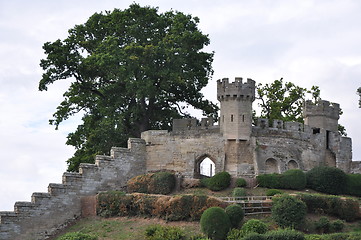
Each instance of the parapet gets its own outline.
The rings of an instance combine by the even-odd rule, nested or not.
[[[219,101],[227,100],[232,99],[240,99],[245,100],[254,101],[255,97],[255,81],[249,78],[247,78],[247,82],[243,83],[243,79],[238,77],[236,77],[234,82],[230,83],[228,78],[224,78],[221,80],[217,80],[217,97]]]
[[[198,120],[194,118],[187,118],[183,119],[173,119],[173,130],[171,131],[176,132],[183,131],[194,130],[207,129],[214,126],[214,122],[212,118],[202,118],[200,122],[196,121]]]
[[[256,127],[263,129],[273,128],[274,129],[291,131],[298,132],[303,132],[304,130],[304,126],[302,123],[296,122],[284,122],[281,120],[276,120],[278,119],[273,120],[273,124],[271,127],[269,124],[269,119],[263,118],[258,118]]]
[[[309,116],[324,116],[333,119],[337,120],[339,119],[340,105],[336,103],[332,103],[328,101],[324,100],[321,100],[316,103],[314,103],[310,100],[306,100],[304,104],[304,109],[303,113],[305,118]]]

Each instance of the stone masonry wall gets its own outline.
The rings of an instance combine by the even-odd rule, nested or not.
[[[131,177],[145,173],[145,144],[144,140],[138,139],[130,139],[128,142],[128,148],[112,148],[110,156],[97,156],[94,164],[81,164],[79,173],[74,173],[64,172],[61,184],[50,183],[46,193],[32,193],[31,202],[16,202],[14,208],[14,212],[0,212],[0,240],[35,240],[46,239],[58,230],[61,229],[76,219],[81,216],[81,198],[85,196],[94,195],[100,191],[113,190],[118,190],[125,186],[127,180]]]
[[[199,169],[197,169],[199,163],[206,157],[210,158],[215,164],[215,172],[224,171],[225,166],[224,165],[224,141],[219,132],[219,128],[214,129],[194,130],[173,133],[169,133],[166,131],[158,131],[156,130],[143,132],[142,137],[146,142],[146,165],[147,171],[170,170],[181,173],[184,177],[195,177]]]

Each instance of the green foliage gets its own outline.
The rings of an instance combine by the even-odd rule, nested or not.
[[[45,43],[43,47],[46,58],[41,61],[40,65],[44,71],[42,78],[39,83],[39,91],[46,91],[49,85],[61,80],[67,80],[72,81],[64,95],[64,99],[57,108],[50,123],[58,128],[59,124],[77,113],[83,114],[82,121],[75,132],[69,134],[67,144],[75,147],[76,151],[73,157],[68,160],[68,171],[76,171],[81,162],[94,162],[94,154],[109,154],[111,146],[125,146],[129,137],[140,137],[140,133],[149,129],[170,129],[172,119],[191,116],[186,109],[178,105],[185,103],[197,109],[202,110],[205,115],[217,119],[217,106],[204,98],[201,89],[206,86],[213,72],[211,64],[213,60],[213,54],[201,50],[210,43],[208,36],[198,29],[199,19],[173,10],[162,13],[158,13],[158,8],[142,7],[134,3],[124,10],[117,9],[94,14],[83,24],[78,24],[68,31],[70,35],[65,39]]]
[[[244,217],[244,212],[243,208],[240,205],[236,204],[232,204],[234,205],[230,205],[225,208],[225,211],[229,218],[231,223],[231,227],[234,228],[238,228],[238,227],[243,219]]]
[[[185,240],[186,238],[185,234],[183,230],[177,227],[165,226],[158,225],[154,225],[146,228],[145,233],[146,239],[149,240]]]
[[[321,167],[316,167],[312,169],[306,173],[307,181],[307,186],[310,188],[320,192],[331,194],[341,194],[345,192],[345,187],[347,183],[347,175],[340,169],[333,167],[323,166],[319,166]]]
[[[256,178],[258,183],[260,187],[271,188],[282,188],[281,178],[282,176],[281,174],[273,173],[271,174],[262,174],[257,176]]]
[[[335,196],[328,195],[312,194],[305,194],[303,193],[298,195],[301,200],[306,203],[308,212],[312,213],[316,213],[327,214],[340,218],[349,222],[357,219],[359,215],[360,210],[359,209],[359,202],[354,199]]]
[[[282,191],[278,189],[268,189],[266,192],[266,196],[273,196],[279,194],[283,194],[283,191]]]
[[[237,178],[236,183],[236,187],[246,187],[247,185],[247,181],[243,178]]]
[[[206,235],[213,240],[223,240],[226,238],[227,234],[231,227],[230,219],[223,209],[219,207],[211,207],[204,211],[204,212],[201,217],[200,223],[202,232]]]
[[[203,184],[209,189],[213,191],[220,191],[225,189],[228,187],[229,187],[231,181],[231,177],[229,173],[227,172],[219,172],[212,177],[210,178],[205,178],[201,180],[203,180],[202,183]]]
[[[307,180],[306,182],[306,177],[305,173],[301,170],[297,169],[291,169],[281,174],[274,173],[270,174],[264,174],[257,176],[257,180],[259,184],[259,186],[269,188],[293,189],[300,190],[304,189],[306,186]]]
[[[253,232],[252,232],[248,234],[243,237],[242,240],[265,240],[267,239],[266,236],[265,236],[262,234],[257,233]]]
[[[345,225],[344,221],[337,219],[339,220],[332,221],[331,224],[331,231],[334,232],[342,232],[345,226]]]
[[[171,196],[157,195],[150,195],[138,193],[123,195],[125,194],[115,194],[112,192],[99,193],[97,200],[97,215],[104,217],[123,216],[142,216],[157,217],[172,221],[190,220],[192,221],[199,220],[204,210],[210,207],[219,206],[223,207],[227,204],[213,197],[194,195]]]
[[[99,238],[91,235],[78,232],[71,232],[73,233],[68,233],[56,239],[59,240],[96,240]]]
[[[172,192],[175,187],[175,176],[173,173],[167,172],[157,172],[152,175],[151,180],[149,183],[148,190],[149,193],[158,194],[168,194]]]
[[[233,197],[242,197],[247,195],[246,190],[243,188],[241,188],[237,187],[233,189],[232,194]]]
[[[346,190],[349,195],[351,195],[361,197],[361,174],[347,174],[347,190]]]
[[[282,174],[281,181],[282,188],[286,189],[290,189],[301,190],[305,188],[307,182],[305,173],[302,170],[298,169],[291,169],[289,170],[288,170]]]
[[[284,83],[282,77],[280,80],[276,80],[272,83],[263,85],[258,83],[257,90],[257,99],[260,99],[258,104],[261,108],[261,113],[260,118],[268,118],[271,123],[275,119],[286,121],[292,121],[303,122],[303,117],[302,113],[303,105],[307,93],[310,93],[314,101],[319,100],[320,91],[317,86],[312,86],[311,90],[294,85],[293,83],[287,82]]]
[[[250,233],[255,233],[262,234],[267,232],[268,231],[268,227],[265,223],[260,220],[256,219],[251,219],[244,223],[241,229],[245,234]]]
[[[175,177],[173,173],[167,172],[157,172],[155,173],[149,173],[144,175],[140,175],[132,178],[133,179],[128,180],[127,187],[128,192],[134,192],[154,194],[168,194],[172,192],[175,186]]]
[[[361,87],[357,89],[357,93],[359,96],[360,97],[359,102],[359,106],[361,109]]]
[[[244,235],[243,231],[239,229],[233,228],[228,232],[227,237],[226,239],[229,240],[237,240],[241,239]]]
[[[330,221],[327,217],[323,216],[319,219],[319,220],[315,222],[315,227],[316,231],[322,234],[323,233],[327,233],[331,232],[331,225]]]
[[[304,222],[305,217],[307,212],[307,208],[305,203],[298,199],[294,197],[286,195],[281,196],[273,198],[272,215],[273,218],[280,227],[286,227],[295,228]]]
[[[294,230],[286,229],[281,229],[279,230],[271,231],[265,234],[267,240],[304,240],[305,238],[303,233]]]

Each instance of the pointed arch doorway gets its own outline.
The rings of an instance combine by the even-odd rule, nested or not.
[[[215,164],[213,160],[209,157],[206,155],[204,155],[196,161],[195,172],[195,177],[210,177],[214,176],[215,172]]]

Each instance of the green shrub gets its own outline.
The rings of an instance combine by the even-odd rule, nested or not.
[[[247,181],[243,178],[238,178],[236,181],[236,187],[246,187],[247,185]]]
[[[237,228],[242,220],[243,220],[244,216],[244,211],[241,206],[237,204],[232,204],[234,205],[230,205],[225,208],[225,211],[228,216],[230,220],[231,226],[233,228]]]
[[[291,169],[289,170],[288,170],[282,174],[281,181],[282,188],[287,189],[303,190],[306,186],[307,181],[306,180],[306,175],[302,170],[298,169]]]
[[[98,238],[94,236],[91,235],[78,232],[71,232],[73,233],[68,233],[56,239],[59,240],[97,240]]]
[[[186,238],[185,234],[183,230],[177,227],[168,226],[154,225],[153,225],[146,228],[145,233],[146,239],[151,240],[185,240]]]
[[[283,194],[283,191],[276,189],[268,189],[266,192],[266,196],[273,196],[279,194]]]
[[[243,240],[265,240],[267,239],[266,236],[263,235],[258,233],[253,232],[246,235],[246,236],[241,239]]]
[[[202,183],[209,189],[213,191],[220,191],[225,189],[230,185],[231,177],[229,173],[227,172],[221,172],[214,175],[214,176],[210,178],[206,178],[202,179]]]
[[[350,195],[361,197],[361,174],[347,174],[347,185],[346,190],[347,188],[347,193]]]
[[[271,188],[282,188],[281,179],[282,175],[281,174],[273,173],[271,174],[263,174],[256,177],[258,183],[260,187]]]
[[[331,224],[328,218],[324,216],[322,216],[319,220],[315,222],[315,228],[317,232],[322,234],[325,233],[329,233],[331,230]]]
[[[326,235],[311,234],[307,235],[305,235],[305,240],[322,240],[326,239],[323,237]]]
[[[241,229],[244,233],[257,233],[262,234],[267,232],[268,231],[268,227],[265,223],[260,220],[256,219],[250,219],[244,224],[243,225]]]
[[[227,237],[226,239],[229,240],[238,240],[242,238],[244,234],[243,231],[242,231],[239,229],[233,228],[228,232]]]
[[[328,214],[340,218],[349,222],[357,219],[359,215],[359,205],[358,201],[353,199],[335,196],[315,194],[299,194],[298,197],[307,204],[308,212],[312,213],[323,214]]]
[[[128,192],[132,193],[133,192],[145,193],[154,194],[168,194],[172,192],[175,186],[175,177],[173,173],[167,172],[159,172],[155,173],[150,173],[143,175],[141,175],[134,177],[128,181],[127,186]]]
[[[281,196],[273,198],[272,215],[273,218],[280,227],[286,227],[295,228],[304,222],[305,217],[307,212],[306,204],[300,200],[294,197],[286,195]]]
[[[331,231],[334,232],[342,232],[344,228],[345,224],[344,221],[337,219],[339,220],[332,221],[331,224]]]
[[[226,238],[227,234],[231,227],[230,219],[223,209],[219,207],[211,207],[204,211],[204,212],[201,217],[200,223],[202,232],[208,237],[212,239],[213,240],[223,240]]]
[[[232,194],[233,197],[242,197],[247,195],[246,192],[247,191],[243,188],[242,188],[237,187],[233,189]]]
[[[303,233],[294,230],[286,229],[279,229],[281,230],[277,230],[271,231],[266,233],[265,236],[267,240],[304,240],[305,238]]]
[[[345,187],[347,183],[347,175],[340,169],[333,167],[323,166],[319,166],[321,167],[316,167],[312,169],[306,173],[307,183],[308,187],[317,191],[330,194],[341,194],[345,192]]]

